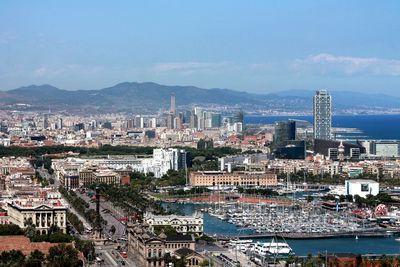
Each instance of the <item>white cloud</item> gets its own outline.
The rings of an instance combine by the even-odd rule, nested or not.
[[[387,59],[372,57],[362,57],[340,56],[324,53],[312,55],[304,59],[298,59],[292,62],[291,67],[293,69],[300,72],[305,71],[309,71],[322,73],[341,72],[349,75],[354,74],[364,74],[396,76],[400,76],[400,60],[394,59]]]

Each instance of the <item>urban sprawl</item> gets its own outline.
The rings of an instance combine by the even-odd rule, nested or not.
[[[323,254],[298,255],[286,240],[319,240],[342,237],[358,239],[372,237],[389,237],[399,241],[400,223],[400,140],[364,140],[346,133],[359,133],[359,129],[331,127],[334,100],[326,90],[317,90],[313,98],[313,123],[296,119],[266,124],[245,124],[245,112],[237,111],[233,112],[194,107],[189,110],[181,109],[175,95],[170,95],[170,108],[154,114],[100,114],[83,116],[56,112],[1,110],[0,115],[0,193],[0,249],[3,266],[14,266],[16,262],[30,266],[41,266],[47,262],[51,266],[140,266],[151,267],[176,266],[267,266],[271,264],[281,266],[396,266],[387,264],[399,262],[400,254],[389,255],[338,253],[327,251]],[[234,234],[225,230],[229,226],[237,227]]]

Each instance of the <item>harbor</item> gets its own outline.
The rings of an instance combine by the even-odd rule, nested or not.
[[[360,218],[348,211],[338,212],[326,209],[315,203],[294,203],[292,206],[272,204],[232,203],[219,203],[202,210],[209,214],[239,227],[253,230],[253,234],[240,235],[243,239],[250,236],[267,237],[276,235],[287,238],[296,239],[305,239],[364,236],[374,237],[388,235],[387,231],[378,225],[375,220],[370,220],[370,218]],[[393,235],[396,231],[389,233]]]
[[[287,243],[291,248],[296,256],[306,256],[310,254],[316,255],[327,251],[333,253],[347,252],[364,255],[369,254],[400,254],[400,242],[396,240],[396,232],[376,227],[376,225],[366,223],[367,220],[362,220],[349,216],[337,215],[333,218],[338,221],[342,220],[343,225],[349,220],[351,226],[343,226],[342,230],[350,227],[351,230],[339,232],[314,232],[306,231],[303,233],[297,232],[289,233],[286,231],[274,233],[272,231],[266,232],[258,233],[255,228],[248,225],[237,225],[220,216],[211,215],[208,210],[212,211],[229,207],[232,209],[233,204],[225,205],[225,203],[202,204],[185,203],[163,203],[167,207],[180,210],[186,214],[190,214],[196,210],[208,211],[204,213],[204,230],[207,235],[224,240],[250,239],[256,242],[270,242],[275,235],[278,239],[284,238]],[[255,205],[239,204],[240,209],[244,209],[246,214],[247,212],[259,209],[275,209],[276,212],[285,214],[285,209],[291,209],[287,207],[277,207],[265,205],[265,207]],[[329,216],[324,214],[336,213],[315,208],[310,210],[311,214],[315,213],[320,214],[328,220]],[[327,224],[324,222],[315,222],[319,218],[310,216],[314,223],[314,228],[318,229],[318,226]],[[264,219],[265,224],[268,225],[269,213]],[[304,229],[312,230],[313,227]],[[326,227],[327,230],[332,228]]]

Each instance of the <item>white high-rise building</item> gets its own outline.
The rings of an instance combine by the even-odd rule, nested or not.
[[[157,126],[157,119],[155,118],[151,118],[149,121],[149,128],[156,128]]]
[[[144,117],[141,117],[140,120],[140,128],[143,128],[141,129],[145,128]]]
[[[313,100],[314,128],[314,139],[322,139],[327,140],[331,139],[331,134],[332,112],[332,101],[331,97],[327,91],[328,90],[317,90]]]

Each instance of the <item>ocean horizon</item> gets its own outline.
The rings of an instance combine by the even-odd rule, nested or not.
[[[367,138],[363,139],[386,140],[400,140],[400,114],[388,115],[332,115],[332,127],[349,128],[355,128],[361,131],[361,134]],[[301,116],[285,115],[262,116],[254,115],[247,115],[244,119],[245,124],[272,124],[279,121],[286,121],[290,119],[303,120],[313,124],[313,115],[299,115]]]

